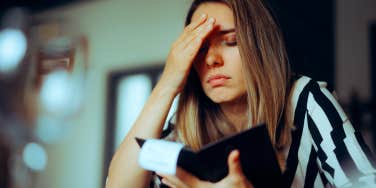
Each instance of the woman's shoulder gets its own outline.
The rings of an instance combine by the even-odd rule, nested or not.
[[[313,113],[318,107],[324,110],[329,110],[332,112],[338,113],[341,119],[346,119],[345,113],[344,113],[343,109],[338,101],[338,98],[331,86],[328,86],[327,82],[315,80],[307,76],[299,76],[294,82],[291,90],[290,97],[290,106],[293,110],[294,114],[296,115],[297,110],[306,110],[310,113]]]
[[[298,75],[300,76],[294,76],[293,79],[291,88],[290,93],[290,101],[293,109],[296,109],[298,102],[305,101],[307,101],[308,97],[311,96],[315,97],[315,96],[323,94],[327,97],[332,98],[336,101],[337,98],[332,88],[333,87],[328,86],[328,83],[325,81],[318,81],[308,76],[302,75]]]
[[[312,87],[317,86],[321,88],[326,88],[332,90],[331,87],[328,87],[328,83],[325,81],[319,81],[312,78],[308,76],[304,75],[295,75],[297,76],[293,76],[292,81],[293,82],[292,89],[293,92],[298,92],[300,93],[307,87],[311,87],[312,90]],[[309,89],[311,88],[307,88]]]

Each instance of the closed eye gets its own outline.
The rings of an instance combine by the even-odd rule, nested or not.
[[[230,40],[225,40],[221,41],[221,45],[224,46],[231,46],[229,47],[236,46],[237,45],[237,41],[234,39]]]
[[[231,46],[235,46],[237,45],[237,41],[235,33],[231,33],[233,34],[229,34],[226,36],[224,36],[224,38],[222,42],[222,45]]]
[[[237,41],[225,41],[225,44],[228,46],[236,46],[237,45]]]

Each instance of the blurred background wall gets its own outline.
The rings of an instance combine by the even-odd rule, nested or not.
[[[371,23],[376,23],[376,1],[372,0],[362,0],[358,1],[346,0],[337,0],[336,5],[336,22],[335,26],[336,30],[335,42],[336,50],[335,48],[336,58],[336,90],[342,101],[346,102],[350,102],[351,91],[354,90],[359,94],[360,98],[367,101],[371,100],[371,62],[370,35],[369,31]]]
[[[101,187],[103,182],[104,147],[106,104],[106,80],[109,72],[118,69],[128,69],[163,63],[171,44],[183,28],[184,18],[189,4],[189,0],[160,0],[156,1],[140,0],[113,0],[109,1],[103,1],[85,2],[51,10],[35,15],[36,19],[44,20],[57,18],[69,20],[78,29],[87,36],[89,43],[89,67],[88,96],[83,110],[75,122],[74,128],[67,137],[60,142],[47,148],[49,155],[49,161],[46,170],[39,174],[37,187],[44,188],[63,188],[70,187],[78,188]]]
[[[171,43],[177,38],[183,27],[185,15],[191,0],[107,0],[105,1],[86,1],[67,5],[47,10],[38,11],[32,15],[36,22],[44,22],[50,20],[68,20],[73,28],[87,37],[89,50],[89,63],[86,99],[82,109],[72,121],[73,126],[69,131],[59,142],[52,145],[46,145],[48,156],[48,163],[45,170],[35,175],[36,180],[35,187],[42,188],[64,188],[68,187],[77,188],[101,188],[105,177],[104,156],[106,140],[107,91],[107,80],[110,73],[116,70],[130,70],[149,66],[162,65],[169,51]],[[330,32],[322,34],[330,38],[323,43],[329,45],[329,61],[326,68],[324,63],[314,65],[315,61],[310,61],[309,66],[314,67],[316,72],[313,76],[320,77],[320,73],[325,72],[345,107],[350,104],[352,92],[356,92],[363,103],[368,103],[372,100],[371,87],[371,60],[369,27],[371,23],[376,23],[376,0],[337,0],[335,1],[318,1],[313,8],[307,7],[303,2],[299,3],[302,7],[296,7],[298,1],[279,1],[281,7],[294,7],[304,12],[304,8],[311,11],[308,19],[323,19],[327,16],[319,16],[324,12],[331,21],[332,25],[326,25],[327,30],[321,30],[317,24],[317,30]],[[305,44],[317,46],[312,50],[317,50],[317,54],[327,53],[317,44]],[[367,138],[367,142],[372,145],[368,129],[364,129]],[[315,55],[316,51],[309,51],[311,57]],[[305,20],[298,20],[299,24],[304,25]],[[330,9],[319,8],[328,4]],[[315,20],[314,23],[320,23],[320,20]],[[322,33],[317,33],[318,39]],[[308,24],[313,20],[306,20]],[[287,14],[289,9],[284,9]],[[321,21],[327,23],[326,19]],[[308,35],[304,37],[312,37]]]

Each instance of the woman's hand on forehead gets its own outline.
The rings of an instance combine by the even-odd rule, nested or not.
[[[177,40],[173,44],[167,58],[165,67],[160,81],[164,87],[168,87],[169,89],[173,89],[174,93],[179,93],[183,87],[186,81],[188,75],[192,66],[193,62],[199,51],[203,43],[206,38],[213,30],[215,22],[215,18],[208,18],[207,14],[202,14],[200,19],[194,21],[187,26]]]

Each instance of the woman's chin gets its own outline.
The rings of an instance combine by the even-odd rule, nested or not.
[[[231,101],[235,100],[235,98],[227,95],[208,95],[208,96],[213,102],[218,104],[223,103],[231,102]]]
[[[211,93],[208,93],[206,94],[208,98],[212,100],[213,102],[218,104],[225,103],[234,103],[232,102],[241,103],[246,103],[246,97],[245,93],[241,93],[235,92],[237,93],[229,92],[215,92]]]

